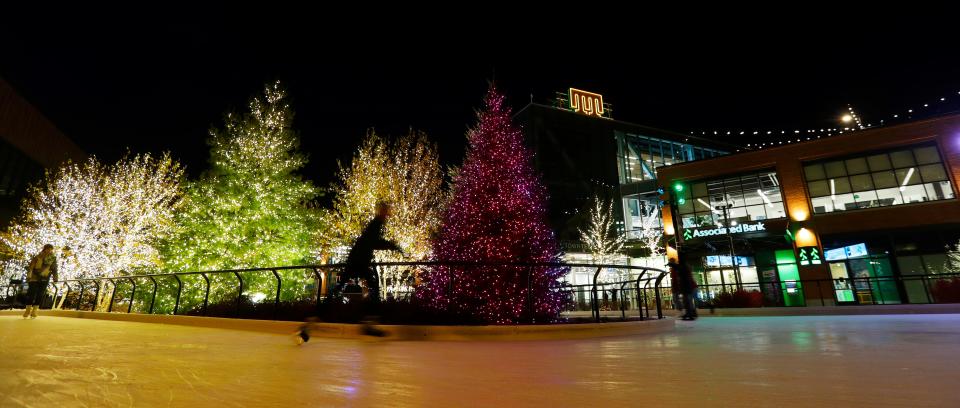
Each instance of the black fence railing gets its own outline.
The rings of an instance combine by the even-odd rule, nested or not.
[[[702,284],[698,286],[698,302],[701,307],[763,307],[871,305],[906,304],[960,303],[960,273],[948,273],[944,274],[892,276],[784,281],[772,281],[736,284]],[[669,308],[674,306],[672,290],[668,284],[661,287],[661,298],[665,300],[664,307]]]
[[[338,280],[344,264],[328,264],[210,271],[163,273],[63,280],[50,285],[43,308],[53,308],[125,313],[166,314],[185,314],[201,316],[279,318],[285,307],[312,310],[327,297]],[[439,267],[477,268],[500,266],[514,267],[527,271],[527,277],[538,268],[595,268],[590,285],[562,285],[556,288],[567,296],[570,311],[581,310],[579,301],[588,306],[593,320],[600,322],[602,310],[620,310],[622,319],[628,319],[627,311],[637,311],[640,319],[651,318],[651,308],[657,319],[663,318],[661,283],[667,272],[655,268],[621,265],[542,263],[397,262],[373,264],[381,278],[381,286],[386,299],[401,302],[412,302],[417,274]],[[602,282],[599,278],[601,271],[613,269],[633,278],[617,282]],[[362,293],[348,293],[342,295],[349,300],[362,298]],[[526,307],[533,310],[528,298]],[[450,291],[456,283],[451,280]]]

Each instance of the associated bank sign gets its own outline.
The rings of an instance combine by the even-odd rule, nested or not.
[[[710,229],[702,228],[691,228],[685,229],[683,234],[685,240],[696,238],[714,236],[719,236],[728,234],[733,234],[757,232],[767,231],[763,222],[757,222],[755,223],[745,223],[730,227],[719,227]]]

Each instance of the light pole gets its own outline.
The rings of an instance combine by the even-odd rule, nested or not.
[[[733,204],[728,202],[724,205],[716,206],[715,209],[723,212],[724,222],[724,230],[728,239],[730,258],[731,256],[731,262],[734,272],[735,283],[738,289],[742,289],[740,273],[735,250],[734,243],[730,230],[731,226],[729,221],[728,212]],[[722,278],[722,271],[721,273],[721,280]]]

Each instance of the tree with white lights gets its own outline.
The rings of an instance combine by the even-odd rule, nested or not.
[[[48,172],[43,181],[29,189],[20,214],[0,238],[15,254],[7,264],[8,272],[21,272],[30,258],[47,243],[57,247],[60,263],[59,274],[61,279],[110,276],[139,271],[153,271],[161,264],[157,244],[172,232],[175,213],[181,204],[183,168],[167,154],[157,157],[145,154],[124,158],[111,165],[105,165],[93,157],[80,164],[68,163],[54,172]]]
[[[579,229],[581,239],[596,262],[603,263],[619,255],[622,251],[625,240],[624,236],[617,233],[612,212],[613,204],[612,200],[594,196],[593,201],[593,207],[589,210],[590,217],[586,228]]]
[[[392,215],[385,224],[385,237],[399,245],[410,260],[424,260],[430,255],[432,234],[438,229],[446,195],[443,188],[444,181],[436,146],[429,141],[424,133],[412,132],[398,139],[388,140],[370,132],[354,156],[349,167],[341,166],[338,181],[333,187],[335,194],[333,208],[326,216],[330,228],[321,245],[329,249],[349,247],[374,215],[377,202],[384,201],[392,204]],[[382,290],[404,290],[408,279],[412,277],[405,268],[389,268],[380,275]],[[398,261],[398,253],[385,251],[377,254],[377,261]]]

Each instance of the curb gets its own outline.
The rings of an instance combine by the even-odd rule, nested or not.
[[[474,326],[376,325],[387,334],[383,340],[410,341],[504,341],[527,340],[563,340],[661,333],[674,330],[676,320],[669,318],[658,320],[600,323],[554,324],[550,325]],[[40,310],[38,316],[50,316],[147,323],[154,323],[237,330],[276,334],[293,335],[303,322],[242,319],[171,315],[153,315],[62,310]],[[358,339],[370,337],[362,334],[360,325],[341,323],[315,323],[311,335],[318,338]],[[23,310],[0,311],[0,316],[19,316]]]

